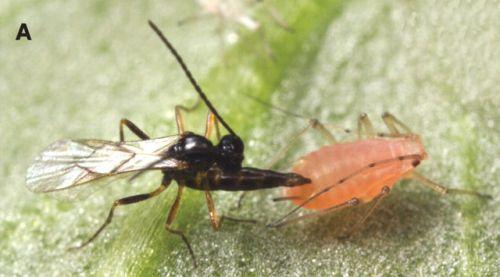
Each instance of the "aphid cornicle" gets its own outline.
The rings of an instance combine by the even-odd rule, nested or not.
[[[298,206],[281,218],[268,225],[270,227],[279,227],[306,218],[310,218],[341,209],[371,202],[373,203],[364,216],[354,226],[347,235],[351,234],[358,229],[374,210],[383,198],[388,195],[394,185],[401,179],[413,179],[443,195],[451,193],[472,195],[484,198],[490,198],[491,196],[468,190],[447,188],[434,182],[414,170],[422,161],[427,158],[427,154],[419,136],[415,134],[404,124],[390,113],[384,113],[382,118],[389,131],[388,133],[376,133],[371,122],[365,114],[359,115],[357,133],[358,140],[349,142],[338,142],[333,135],[322,123],[315,119],[309,120],[309,124],[295,135],[277,156],[278,158],[288,150],[291,144],[311,128],[317,130],[329,141],[329,145],[324,146],[301,157],[293,166],[293,172],[310,178],[313,182],[302,186],[290,188],[284,188],[284,196],[274,199],[278,201],[289,200]],[[291,215],[301,208],[312,210],[315,212],[289,219]],[[292,116],[302,118],[304,117],[253,98],[259,102]],[[278,160],[274,159],[273,164]]]
[[[177,214],[184,187],[204,191],[213,229],[218,230],[223,220],[249,221],[223,216],[219,217],[216,212],[210,191],[217,190],[239,191],[253,190],[283,186],[297,186],[310,182],[309,179],[294,173],[285,173],[242,166],[244,155],[244,143],[218,113],[195,80],[181,57],[154,23],[149,20],[149,25],[160,38],[180,65],[201,99],[207,106],[210,112],[208,117],[204,136],[185,131],[181,111],[190,109],[180,106],[175,107],[178,135],[152,139],[129,120],[122,119],[119,126],[120,142],[89,139],[63,140],[55,142],[41,153],[27,171],[26,185],[31,191],[44,193],[64,190],[87,184],[99,179],[119,174],[135,172],[135,176],[147,170],[161,170],[163,178],[160,186],[155,191],[119,199],[113,202],[106,220],[91,237],[76,248],[80,248],[92,242],[111,221],[116,207],[143,201],[158,195],[168,187],[173,180],[178,184],[177,196],[169,212],[165,225],[166,230],[181,237],[185,243],[196,267],[196,259],[188,240],[181,231],[170,227]],[[123,129],[124,125],[142,140],[125,142]],[[209,139],[214,126],[220,143],[214,146]],[[229,133],[220,138],[218,125],[219,121]]]

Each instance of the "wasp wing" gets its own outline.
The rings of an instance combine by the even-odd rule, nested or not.
[[[178,135],[154,139],[128,142],[115,142],[100,140],[63,140],[57,141],[48,147],[36,158],[34,163],[28,169],[26,179],[27,188],[35,192],[48,192],[66,189],[93,181],[101,178],[118,174],[146,169],[155,169],[176,168],[180,162],[163,155],[178,139]]]

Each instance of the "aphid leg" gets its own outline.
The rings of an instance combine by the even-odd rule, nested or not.
[[[363,113],[359,115],[358,120],[357,131],[358,139],[360,139],[364,136],[371,138],[375,137],[375,132],[372,124],[366,113]]]
[[[267,166],[267,168],[273,168],[286,154],[292,146],[295,143],[311,128],[321,133],[328,142],[330,144],[334,144],[338,142],[333,135],[319,120],[315,119],[310,119],[308,125],[292,136],[288,141],[286,145],[278,152]]]
[[[146,140],[150,138],[147,134],[138,127],[134,123],[127,119],[124,118],[120,120],[119,129],[120,142],[124,142],[124,132],[123,127],[125,126],[136,135],[140,138],[144,140]]]
[[[165,225],[165,229],[169,232],[173,234],[178,235],[183,240],[186,245],[191,256],[194,264],[194,267],[197,267],[197,261],[191,246],[187,238],[182,231],[171,228],[171,225],[177,214],[179,208],[184,186],[179,185],[176,198],[170,209]]]
[[[192,106],[191,107],[187,107],[180,105],[176,105],[175,108],[175,114],[178,131],[178,134],[181,134],[185,132],[185,128],[184,119],[182,112],[186,112],[186,113],[190,112],[194,110],[198,107],[201,102],[201,98],[197,98],[197,99],[196,103]]]
[[[438,193],[442,195],[453,194],[465,194],[483,198],[488,199],[492,199],[491,195],[484,194],[474,191],[470,190],[456,189],[448,188],[436,183],[422,175],[416,172],[412,172],[408,177],[410,178],[418,181],[425,186],[430,188]]]
[[[79,249],[87,245],[96,239],[100,233],[104,230],[105,227],[111,223],[114,214],[114,210],[119,206],[132,204],[147,200],[158,195],[166,189],[169,185],[171,180],[170,179],[164,178],[160,187],[153,191],[149,193],[144,194],[140,194],[119,199],[114,201],[111,208],[105,221],[101,226],[90,238],[80,245],[75,247],[68,248],[71,250],[75,249]]]
[[[210,218],[212,226],[215,231],[218,231],[222,224],[224,220],[228,220],[232,221],[248,223],[258,223],[255,220],[243,219],[234,218],[229,216],[224,216],[224,215],[219,218],[217,214],[213,200],[211,196],[211,193],[207,190],[205,190],[205,195]]]
[[[399,120],[395,116],[388,112],[384,112],[382,116],[382,118],[385,124],[389,130],[390,134],[397,135],[401,134],[397,127],[399,127],[398,126],[408,134],[412,134],[412,132],[410,128]]]
[[[339,238],[347,238],[351,236],[358,231],[363,224],[367,219],[374,211],[380,204],[382,199],[387,196],[390,192],[390,188],[386,186],[385,185],[380,193],[380,194],[375,197],[372,205],[363,217],[357,222],[356,222],[354,226],[350,228],[350,230],[344,235]]]
[[[359,199],[355,198],[353,198],[350,200],[335,206],[315,212],[303,215],[293,218],[285,220],[286,217],[280,219],[274,222],[267,225],[267,227],[275,228],[282,227],[301,220],[317,217],[331,212],[337,211],[344,208],[348,207],[352,207],[357,205],[360,203]]]

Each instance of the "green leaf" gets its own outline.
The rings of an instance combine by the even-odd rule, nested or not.
[[[292,1],[282,1],[258,4],[248,11],[264,26],[264,34],[241,29],[229,22],[226,32],[238,32],[239,42],[222,47],[215,18],[204,18],[179,27],[177,22],[196,13],[199,7],[187,1],[124,3],[116,1],[66,2],[45,3],[8,1],[0,6],[0,96],[1,193],[0,210],[0,273],[7,275],[165,275],[169,274],[330,275],[492,275],[500,271],[498,249],[500,240],[498,200],[500,120],[498,30],[500,6],[493,1],[453,2],[417,1]],[[244,96],[249,94],[291,111],[335,125],[353,129],[360,112],[367,112],[377,129],[384,128],[379,115],[389,110],[422,137],[430,158],[419,167],[419,172],[446,186],[480,191],[492,195],[494,200],[486,201],[465,196],[440,196],[415,182],[404,181],[396,187],[353,238],[345,242],[336,238],[366,212],[366,206],[305,221],[280,229],[270,229],[263,226],[225,222],[219,232],[212,232],[203,193],[187,190],[173,227],[183,230],[189,239],[198,258],[199,268],[193,269],[191,259],[182,241],[164,230],[164,222],[176,192],[175,184],[153,200],[117,209],[113,222],[93,244],[81,250],[68,252],[66,248],[88,238],[104,220],[112,201],[121,197],[153,190],[162,178],[159,174],[147,175],[132,183],[121,181],[100,187],[86,198],[68,201],[31,193],[24,187],[24,174],[33,157],[51,142],[61,138],[85,138],[118,139],[118,121],[123,117],[132,120],[153,137],[176,133],[173,106],[194,104],[196,95],[173,58],[147,26],[147,18],[155,21],[175,45],[221,114],[246,142],[246,165],[264,167],[291,136],[307,123],[272,110]],[[251,192],[245,199],[241,210],[234,210],[239,193],[214,192],[218,213],[268,222],[291,210],[292,205],[271,202],[272,198],[280,195],[279,189]],[[280,166],[287,169],[298,157],[324,144],[319,134],[311,132],[295,145]],[[202,132],[206,108],[187,115],[188,129]],[[276,26],[266,10],[275,7],[293,29],[291,33]],[[21,22],[27,22],[33,41],[15,41],[15,35]],[[342,139],[354,139],[334,128],[335,136]]]

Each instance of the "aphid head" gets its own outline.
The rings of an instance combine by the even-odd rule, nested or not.
[[[208,170],[212,166],[215,161],[216,153],[216,149],[210,141],[205,137],[188,132],[183,135],[183,137],[178,140],[177,143],[170,148],[167,154],[167,156],[178,160],[183,161],[189,164],[191,170],[198,171]]]
[[[241,169],[244,156],[244,145],[241,139],[237,135],[229,134],[222,137],[217,147],[219,155],[217,163],[223,170],[230,171],[237,171]]]

